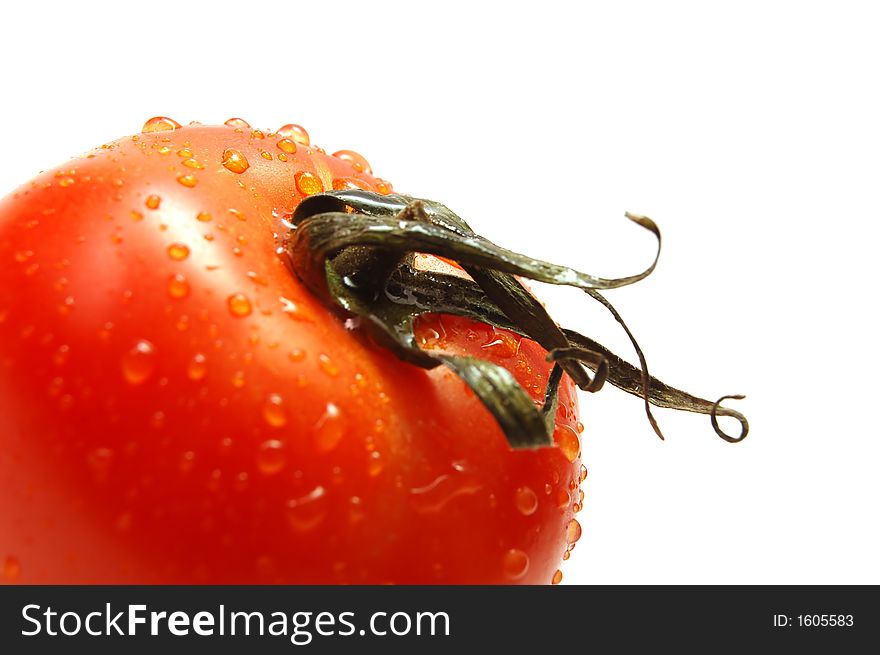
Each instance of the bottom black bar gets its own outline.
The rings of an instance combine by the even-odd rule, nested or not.
[[[805,586],[543,587],[204,587],[134,586],[26,587],[0,587],[0,650],[7,653],[215,653],[235,652],[286,653],[294,651],[337,653],[362,648],[381,648],[383,653],[447,653],[454,648],[510,649],[513,654],[572,647],[579,653],[609,643],[617,648],[672,647],[677,652],[784,647],[807,649],[864,647],[877,641],[880,604],[874,587]]]

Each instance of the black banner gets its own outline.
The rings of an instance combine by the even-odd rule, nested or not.
[[[685,587],[265,587],[25,587],[0,587],[0,651],[8,653],[163,653],[336,653],[379,648],[385,653],[449,653],[453,648],[508,649],[514,654],[566,648],[581,653],[603,644],[625,649],[648,646],[705,652],[736,647],[823,649],[873,648],[879,634],[880,603],[873,587]]]

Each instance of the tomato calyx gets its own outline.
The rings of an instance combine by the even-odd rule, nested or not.
[[[599,291],[630,285],[650,275],[658,261],[662,243],[659,228],[650,218],[627,213],[626,217],[655,236],[658,247],[653,262],[639,274],[610,280],[508,251],[474,232],[463,219],[438,202],[357,190],[344,190],[313,195],[299,204],[292,218],[292,233],[287,252],[291,269],[318,298],[348,319],[356,316],[358,327],[403,360],[427,370],[443,364],[466,382],[496,419],[512,448],[530,448],[551,445],[558,390],[563,371],[584,391],[597,392],[606,381],[644,400],[646,415],[657,436],[664,437],[651,411],[651,405],[709,414],[715,433],[730,444],[744,440],[750,430],[745,415],[720,405],[724,399],[744,397],[730,394],[712,403],[667,385],[649,374],[644,354],[620,314]],[[414,319],[425,313],[451,314],[466,317],[531,338],[548,351],[547,359],[553,363],[542,404],[538,406],[505,368],[485,360],[420,349],[415,338]],[[626,332],[638,356],[639,367],[629,364],[596,341],[556,324],[541,304],[519,281],[518,276],[552,284],[577,287],[607,308]],[[456,261],[472,279],[415,269],[414,253],[430,254]],[[740,435],[728,435],[718,426],[717,416],[729,416],[740,422]]]

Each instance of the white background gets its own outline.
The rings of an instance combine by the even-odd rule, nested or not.
[[[582,399],[588,477],[582,540],[563,570],[568,583],[878,583],[878,394],[875,295],[880,170],[879,21],[870,3],[757,2],[713,3],[505,3],[261,2],[149,2],[137,3],[9,3],[0,24],[1,192],[93,146],[135,132],[153,114],[214,124],[237,115],[262,128],[300,122],[326,150],[357,149],[400,191],[445,201],[485,235],[510,248],[607,276],[630,274],[651,259],[653,240],[621,217],[626,210],[652,215],[664,231],[664,251],[656,274],[636,286],[609,293],[647,352],[653,374],[710,399],[729,392],[749,394],[737,407],[749,415],[753,431],[745,443],[730,446],[713,435],[707,417],[657,411],[668,441],[655,438],[636,400],[612,388]],[[615,323],[576,291],[539,288],[555,317],[631,357],[629,345]]]

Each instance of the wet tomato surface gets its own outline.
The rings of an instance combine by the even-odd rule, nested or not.
[[[578,487],[583,478],[576,399],[568,379],[561,386],[553,447],[514,451],[486,409],[460,379],[443,367],[426,372],[359,337],[303,287],[283,256],[288,218],[303,198],[327,189],[361,188],[389,194],[391,185],[374,176],[366,160],[352,150],[326,154],[296,125],[263,132],[236,118],[221,126],[181,125],[157,117],[136,135],[106,144],[37,177],[0,201],[0,556],[5,564],[0,581],[24,583],[550,583],[582,531],[574,516],[583,500]],[[536,400],[542,399],[549,369],[543,348],[516,335],[462,318],[430,315],[418,322],[420,347],[468,354],[504,365]]]

